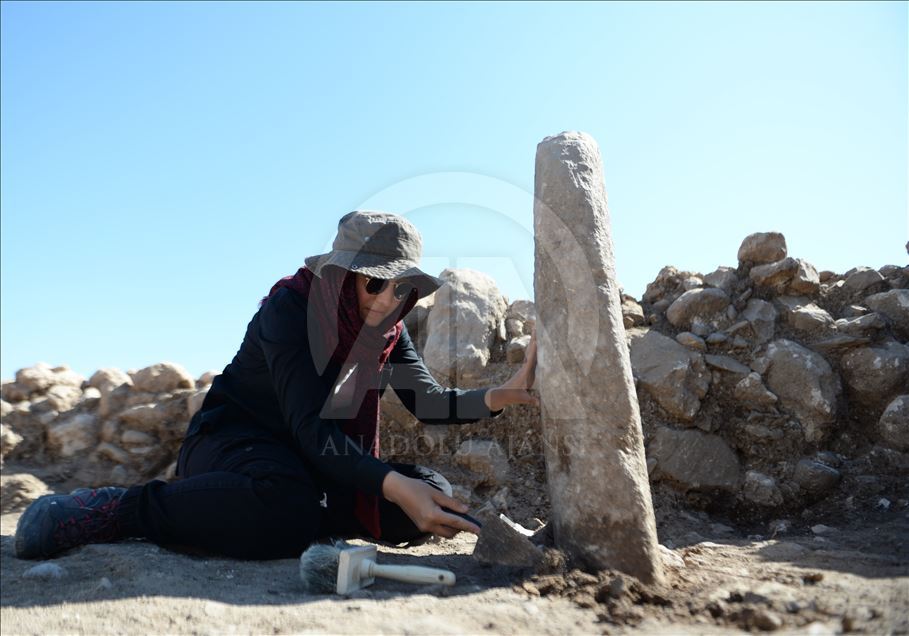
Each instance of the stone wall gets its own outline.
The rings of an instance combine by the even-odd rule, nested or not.
[[[663,481],[713,504],[731,505],[766,517],[782,509],[808,506],[838,490],[859,493],[863,487],[886,488],[884,477],[906,475],[909,434],[906,406],[909,394],[909,268],[890,265],[877,270],[861,266],[845,273],[817,272],[809,262],[788,256],[785,238],[776,232],[747,236],[739,249],[737,267],[722,267],[705,275],[665,267],[647,289],[640,304],[642,313],[627,327],[648,442],[648,463],[652,480]]]
[[[195,381],[180,365],[166,362],[128,373],[115,369],[100,369],[87,380],[64,366],[56,367],[40,364],[18,371],[14,380],[2,384],[0,447],[4,461],[44,466],[44,474],[80,485],[129,485],[156,477],[168,479],[173,477],[175,459],[191,413],[198,409],[215,373],[210,371]]]
[[[876,270],[861,266],[842,274],[816,271],[809,262],[789,256],[781,233],[760,233],[745,238],[738,252],[738,264],[704,274],[663,267],[640,301],[623,294],[623,313],[644,429],[653,492],[676,492],[693,505],[729,511],[743,517],[768,518],[826,501],[847,502],[853,494],[904,496],[909,458],[909,267],[889,265]],[[193,380],[178,364],[162,363],[131,373],[104,368],[86,380],[64,367],[37,366],[19,370],[14,381],[2,384],[2,454],[6,462],[47,466],[72,484],[130,484],[153,478],[172,478],[175,455],[191,413],[200,405],[214,373]],[[531,406],[511,407],[495,420],[460,426],[420,426],[389,391],[383,398],[383,450],[387,459],[425,463],[443,468],[465,500],[497,497],[500,505],[520,505],[526,514],[545,515],[546,501],[539,412]],[[454,268],[441,273],[450,285],[447,296],[423,300],[405,321],[428,365],[440,380],[467,388],[489,386],[504,380],[520,365],[535,321],[532,301],[507,302],[487,275]]]

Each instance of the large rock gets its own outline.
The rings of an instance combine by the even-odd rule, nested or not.
[[[75,372],[68,365],[63,365],[52,368],[55,378],[54,384],[81,388],[85,382],[84,376]]]
[[[64,458],[76,455],[93,448],[98,444],[98,425],[95,417],[90,414],[76,414],[61,422],[49,427],[47,431],[47,441],[50,452],[56,456]]]
[[[98,415],[102,418],[106,418],[114,415],[121,411],[128,406],[132,385],[130,384],[123,384],[105,392],[105,389],[100,389],[101,395],[98,406]]]
[[[670,323],[679,328],[688,328],[695,317],[699,317],[704,324],[719,324],[726,316],[726,309],[730,302],[728,294],[721,289],[713,288],[688,290],[672,303],[667,310],[666,315]]]
[[[836,405],[840,387],[839,380],[825,359],[819,354],[789,340],[779,339],[769,345],[761,365],[766,369],[765,376],[768,388],[779,397],[782,406],[796,415],[804,428],[806,439],[811,442],[821,441],[827,434],[836,419]]]
[[[43,363],[39,363],[33,366],[21,369],[16,373],[15,379],[16,383],[29,393],[38,393],[46,391],[49,387],[56,383],[56,376],[49,364]]]
[[[740,466],[737,456],[720,437],[694,430],[676,430],[665,427],[658,427],[647,450],[647,455],[655,463],[653,473],[654,479],[667,479],[687,490],[717,490],[733,492],[738,489],[740,478]]]
[[[861,316],[849,319],[842,319],[835,321],[834,326],[837,332],[848,335],[858,337],[872,337],[883,330],[887,327],[887,321],[878,312],[873,312]]]
[[[507,456],[495,440],[482,440],[473,439],[462,442],[454,456],[456,463],[480,475],[480,483],[491,485],[497,485],[505,483],[508,479],[509,469]]]
[[[840,472],[834,468],[820,462],[809,459],[802,459],[797,464],[793,476],[793,480],[803,491],[812,496],[820,496],[833,489],[841,478]]]
[[[506,358],[509,363],[520,363],[524,361],[525,354],[526,350],[530,343],[531,339],[531,335],[525,335],[511,339],[506,346]]]
[[[676,341],[680,344],[688,348],[696,351],[703,352],[707,350],[707,345],[704,339],[690,332],[681,332],[675,336]]]
[[[480,563],[518,568],[532,568],[540,563],[543,554],[529,538],[519,530],[517,525],[497,510],[491,500],[480,509],[471,513],[484,528],[474,547],[472,558]]]
[[[54,385],[79,388],[84,383],[84,377],[74,372],[67,366],[51,367],[45,363],[39,363],[31,367],[20,369],[16,374],[16,383],[31,394],[44,392]]]
[[[751,470],[746,473],[743,486],[743,495],[746,500],[759,505],[769,507],[773,507],[778,506],[783,503],[783,497],[774,479],[757,471]]]
[[[0,511],[4,514],[21,510],[27,507],[31,502],[40,497],[50,493],[48,486],[38,478],[28,473],[17,473],[6,475],[0,475]]]
[[[536,310],[533,302],[525,299],[519,299],[511,303],[506,312],[506,319],[514,319],[520,321],[524,327],[524,334],[530,334],[536,321]]]
[[[883,315],[901,332],[904,337],[909,337],[909,289],[895,289],[885,292],[871,295],[865,298],[864,304],[870,309]]]
[[[8,455],[23,441],[23,437],[5,425],[0,423],[0,461]]]
[[[737,383],[734,389],[734,395],[736,399],[747,405],[760,408],[774,405],[778,400],[776,395],[766,389],[759,374],[755,372],[751,372]]]
[[[795,258],[788,257],[778,261],[754,267],[749,271],[749,276],[756,286],[773,288],[778,291],[782,291],[787,287],[798,270],[799,265]]]
[[[95,372],[88,381],[88,385],[101,391],[102,396],[108,394],[122,385],[132,386],[133,382],[129,375],[117,368],[102,368]]]
[[[837,334],[832,336],[816,340],[811,341],[808,346],[823,355],[841,355],[847,350],[866,345],[870,343],[870,339],[866,337],[859,337],[843,334]]]
[[[47,391],[45,395],[49,407],[61,413],[71,410],[81,403],[83,397],[83,393],[81,389],[73,386],[58,384],[50,387]]]
[[[860,347],[847,352],[841,359],[842,372],[852,398],[863,404],[871,406],[887,404],[894,395],[904,391],[909,384],[909,347],[893,341],[889,341],[877,345]]]
[[[664,299],[667,305],[685,292],[703,285],[703,279],[696,273],[678,270],[672,266],[666,266],[661,269],[654,281],[649,283],[642,298],[642,302],[654,304]]]
[[[180,389],[195,388],[195,381],[185,368],[178,364],[169,362],[163,362],[149,366],[130,374],[132,380],[136,390],[151,393],[171,392]]]
[[[834,322],[833,317],[824,309],[802,297],[784,297],[786,301],[782,304],[787,308],[784,314],[788,324],[797,330],[809,333],[815,333],[830,328]]]
[[[461,387],[477,387],[486,379],[491,346],[505,314],[506,301],[491,278],[483,273],[467,269],[446,269],[439,276],[446,284],[435,293],[435,299],[427,320],[428,335],[423,354],[424,362],[442,384],[456,384]]]
[[[97,447],[95,452],[98,456],[118,464],[127,464],[130,462],[131,458],[129,453],[120,447],[108,442],[101,442]]]
[[[893,399],[880,417],[877,427],[877,431],[881,439],[887,446],[903,452],[909,451],[909,395],[900,395]]]
[[[704,358],[707,367],[728,373],[734,376],[738,376],[737,380],[748,376],[751,372],[750,368],[730,356],[711,354],[706,354]]]
[[[47,416],[56,416],[56,412],[50,412],[40,415],[30,412],[30,402],[18,402],[12,405],[12,410],[3,419],[3,423],[11,434],[8,439],[9,447],[5,453],[8,459],[29,459],[40,458],[46,445],[45,438],[47,423]]]
[[[222,372],[215,370],[210,370],[203,373],[200,377],[196,379],[195,386],[198,389],[209,387],[212,383],[215,377]]]
[[[524,335],[524,326],[522,322],[514,318],[505,318],[506,337],[510,339]]]
[[[99,405],[101,394],[100,390],[94,387],[86,387],[82,394],[79,404],[79,406],[89,410],[96,409]]]
[[[689,349],[670,338],[654,330],[632,329],[627,332],[631,351],[631,364],[639,385],[670,415],[684,422],[692,422],[700,408],[701,400],[706,394],[709,387],[710,376],[702,355]]]
[[[788,257],[779,261],[754,267],[750,270],[749,275],[756,286],[769,288],[777,293],[814,294],[819,290],[820,281],[817,271],[811,264],[804,260]]]
[[[5,401],[9,403],[15,403],[28,400],[30,396],[29,390],[24,386],[14,381],[4,381],[0,387],[0,396]]]
[[[539,345],[538,371],[544,448],[556,544],[578,563],[594,569],[611,568],[629,573],[644,581],[657,581],[663,577],[644,451],[640,417],[625,334],[600,154],[595,141],[586,134],[569,132],[545,139],[537,146],[534,209],[535,249],[534,287]]]
[[[755,233],[748,236],[744,239],[738,251],[738,261],[744,263],[748,262],[758,265],[780,261],[787,256],[787,248],[785,238],[781,233],[772,232]]]
[[[844,286],[854,292],[861,292],[884,281],[884,277],[877,271],[871,268],[862,266],[854,269],[845,279]]]
[[[819,279],[819,275],[816,269],[813,265],[802,259],[796,259],[798,266],[789,285],[789,293],[815,295],[819,290],[820,284]]]
[[[733,292],[737,282],[736,270],[730,267],[720,266],[714,271],[704,276],[704,284],[722,290],[729,295]]]
[[[771,303],[758,299],[749,299],[746,306],[740,317],[749,323],[757,341],[760,344],[770,341],[773,337],[778,313]]]
[[[129,407],[120,412],[118,416],[119,421],[126,427],[142,432],[155,434],[163,440],[170,440],[184,432],[189,418],[189,400],[198,393],[194,390],[184,390],[171,395],[167,394],[160,396],[160,401],[153,403],[138,404]]]
[[[129,429],[122,432],[120,440],[124,447],[128,449],[138,447],[146,447],[155,445],[157,441],[157,438],[147,433],[130,429]]]
[[[634,327],[643,325],[645,321],[645,317],[643,309],[640,304],[636,302],[633,298],[627,297],[623,297],[622,302],[622,307],[623,323],[626,328]]]

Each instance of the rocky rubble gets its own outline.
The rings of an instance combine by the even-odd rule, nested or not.
[[[688,503],[767,522],[829,500],[841,502],[860,493],[895,500],[906,497],[909,454],[909,266],[887,265],[876,270],[861,266],[842,274],[819,272],[807,261],[789,256],[783,235],[771,232],[747,236],[738,251],[738,263],[704,274],[664,266],[639,300],[622,294],[622,309],[647,447],[648,467],[655,496],[664,490],[684,497]],[[13,381],[2,383],[0,447],[5,462],[52,466],[73,485],[128,484],[156,477],[172,478],[172,464],[191,413],[199,407],[214,373],[193,380],[178,364],[164,363],[128,373],[104,368],[86,380],[65,367],[36,366],[20,370]],[[383,398],[383,449],[387,459],[430,464],[449,476],[457,492],[475,504],[494,496],[521,522],[546,515],[547,505],[539,412],[531,406],[511,407],[496,420],[458,426],[421,426],[388,391]],[[506,380],[520,364],[536,319],[533,303],[524,299],[508,303],[488,276],[462,268],[443,271],[448,291],[423,300],[405,321],[416,344],[440,382],[469,387],[490,385]]]
[[[771,232],[750,235],[740,245],[737,268],[721,267],[706,276],[665,267],[648,287],[641,302],[647,327],[628,330],[648,446],[652,479],[716,505],[725,505],[763,517],[780,508],[798,509],[812,504],[837,489],[878,481],[881,488],[889,475],[896,486],[909,469],[902,436],[909,426],[904,405],[909,399],[909,352],[904,324],[909,315],[909,267],[856,268],[842,275],[818,271],[808,262],[788,256],[784,236]],[[886,456],[875,476],[867,473],[870,456]],[[686,347],[687,355],[665,344],[655,354],[653,341]]]
[[[42,363],[19,371],[13,381],[3,383],[0,392],[4,426],[0,436],[3,460],[20,464],[51,465],[59,479],[71,479],[74,485],[129,485],[156,477],[165,479],[173,476],[175,458],[190,416],[199,406],[215,374],[210,372],[195,381],[181,365],[165,362],[127,373],[117,369],[100,369],[87,380],[65,367],[52,367]]]

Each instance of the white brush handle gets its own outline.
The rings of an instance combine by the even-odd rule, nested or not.
[[[455,574],[448,570],[417,566],[381,565],[371,560],[365,560],[362,565],[362,573],[367,577],[378,577],[411,583],[440,584],[450,586],[454,585],[456,580]]]

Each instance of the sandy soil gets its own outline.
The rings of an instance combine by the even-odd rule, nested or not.
[[[2,605],[0,613],[3,634],[96,633],[160,634],[287,633],[381,633],[404,634],[468,633],[587,634],[704,634],[772,630],[778,633],[834,634],[850,632],[874,634],[909,634],[909,511],[905,508],[882,511],[875,517],[817,535],[801,528],[772,538],[748,538],[702,514],[662,513],[660,524],[667,574],[665,584],[648,586],[610,571],[591,574],[559,568],[557,558],[535,572],[479,565],[470,556],[476,538],[465,534],[406,549],[380,547],[379,562],[450,568],[459,577],[455,587],[415,586],[384,580],[349,596],[305,596],[300,589],[298,560],[251,562],[174,552],[140,540],[82,547],[51,561],[65,570],[61,579],[28,578],[24,573],[37,563],[14,558],[13,536],[19,511],[0,516]]]

